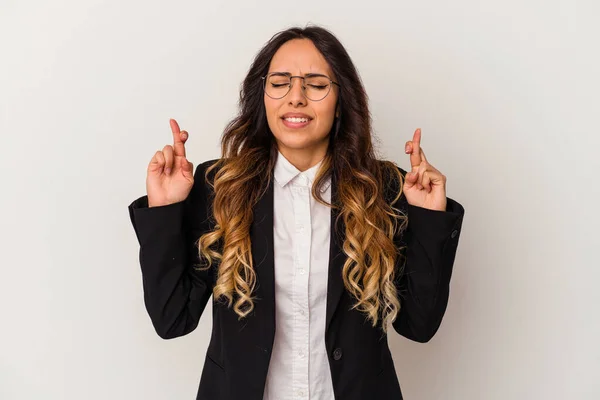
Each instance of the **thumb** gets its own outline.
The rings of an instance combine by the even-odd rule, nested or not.
[[[413,187],[416,183],[418,179],[418,173],[416,172],[408,172],[405,176],[404,189],[409,189]]]
[[[183,175],[187,178],[192,178],[193,176],[193,163],[192,163],[188,161],[184,158],[182,158],[181,161],[181,166]]]

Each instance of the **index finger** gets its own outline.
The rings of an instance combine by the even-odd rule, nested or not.
[[[183,142],[180,128],[178,124],[175,119],[170,119],[170,126],[173,134],[174,150],[175,155],[180,156],[185,156],[185,147]]]
[[[410,156],[410,160],[411,166],[413,170],[418,167],[421,163],[422,159],[421,158],[421,150],[420,146],[421,136],[421,129],[418,127],[413,136],[412,145],[412,151]]]

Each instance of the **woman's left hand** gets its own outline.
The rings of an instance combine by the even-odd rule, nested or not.
[[[417,129],[414,134],[412,141],[407,141],[405,147],[405,152],[410,155],[410,161],[412,168],[411,172],[406,174],[403,191],[409,204],[431,210],[446,211],[447,200],[446,195],[446,177],[429,163],[420,145],[421,137],[421,130]]]

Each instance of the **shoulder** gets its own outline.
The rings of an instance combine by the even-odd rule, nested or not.
[[[208,168],[217,163],[220,159],[219,158],[215,159],[212,159],[206,160],[196,166],[196,172],[202,171],[206,171]]]
[[[379,159],[381,160],[377,160],[379,163],[381,167],[383,172],[389,174],[391,173],[392,176],[397,176],[397,172],[399,172],[403,177],[406,175],[407,171],[400,167],[394,161]]]
[[[195,169],[194,175],[195,183],[200,183],[204,184],[207,183],[206,178],[207,178],[206,174],[208,170],[209,172],[208,177],[210,181],[213,181],[214,175],[217,172],[218,168],[216,168],[209,170],[213,165],[217,163],[220,159],[210,159],[202,162],[197,165]]]
[[[194,183],[189,197],[188,198],[190,204],[193,207],[197,206],[197,203],[207,203],[213,193],[213,189],[211,183],[214,179],[214,175],[216,171],[213,170],[209,171],[209,168],[215,164],[220,159],[210,159],[200,163],[195,167],[194,176]],[[207,176],[207,171],[209,172]]]
[[[404,179],[407,173],[404,169],[398,166],[395,162],[387,160],[378,160],[381,170],[382,182],[385,188],[389,190],[398,190],[400,184]]]
[[[402,187],[407,171],[397,165],[395,162],[387,160],[378,160],[380,164],[382,180],[381,180],[384,198],[386,202],[394,207],[397,207],[403,210],[406,208],[406,199],[402,191]]]

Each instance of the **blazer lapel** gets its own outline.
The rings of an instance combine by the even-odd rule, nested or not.
[[[261,342],[263,350],[271,349],[273,344],[275,329],[275,293],[274,270],[274,251],[273,247],[274,241],[274,221],[273,216],[274,200],[273,179],[271,179],[269,186],[254,208],[254,216],[250,231],[252,255],[254,263],[254,269],[257,276],[257,285],[255,294],[257,299],[257,307],[255,307],[253,320],[258,324],[256,328],[260,333],[257,337]]]
[[[343,292],[344,288],[342,277],[342,271],[344,262],[346,258],[342,250],[343,243],[345,238],[345,225],[341,217],[336,227],[336,219],[339,214],[338,210],[331,208],[330,251],[328,270],[327,298],[326,313],[326,328],[325,332],[327,335],[334,313],[337,308]],[[334,172],[332,173],[331,182],[331,204],[338,204],[337,179]]]

